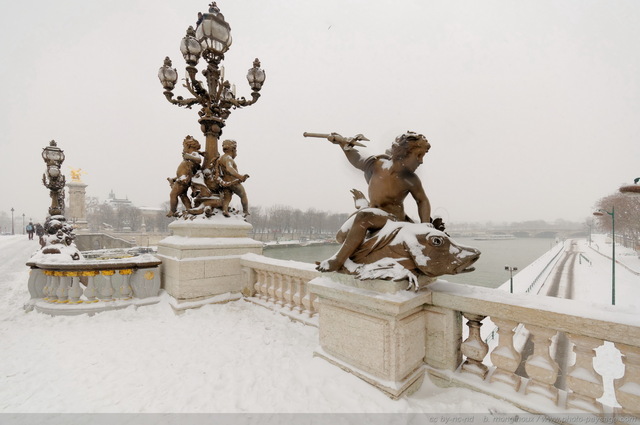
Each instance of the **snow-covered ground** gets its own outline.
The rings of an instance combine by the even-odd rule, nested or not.
[[[27,289],[28,269],[24,264],[38,246],[24,236],[1,236],[0,241],[0,413],[17,412],[67,413],[126,412],[199,412],[364,413],[514,413],[520,411],[510,404],[470,390],[456,388],[444,389],[434,386],[427,378],[418,393],[395,402],[369,385],[312,354],[318,343],[318,329],[294,322],[269,310],[241,300],[225,304],[209,305],[176,316],[165,293],[160,303],[152,306],[100,313],[94,316],[52,317],[34,312],[26,313],[22,305],[30,298]],[[588,255],[593,264],[581,278],[587,283],[601,285],[591,292],[595,298],[601,297],[599,288],[607,289],[607,279],[599,275],[598,254]],[[639,300],[640,277],[636,276],[635,286],[619,282],[620,301]]]

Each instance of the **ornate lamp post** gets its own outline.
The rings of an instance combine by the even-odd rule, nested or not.
[[[594,212],[593,215],[598,216],[602,216],[606,214],[610,215],[612,220],[612,301],[612,305],[615,305],[615,266],[616,262],[615,257],[615,247],[616,243],[615,236],[615,207],[612,206],[612,211],[610,212],[600,209]]]
[[[22,233],[24,236],[25,232],[25,215],[23,212],[22,217]]]
[[[193,105],[200,105],[199,122],[206,139],[205,154],[203,168],[212,169],[213,162],[219,155],[217,145],[227,118],[233,109],[249,106],[256,102],[260,96],[259,92],[265,80],[266,74],[260,67],[260,61],[256,58],[247,76],[252,91],[250,99],[236,98],[235,89],[224,77],[224,67],[219,66],[232,42],[229,25],[214,1],[209,7],[208,12],[200,15],[195,29],[190,26],[180,44],[180,50],[187,64],[184,85],[191,97],[185,99],[181,96],[174,97],[173,90],[178,79],[178,73],[172,66],[171,60],[166,56],[163,66],[159,69],[158,76],[163,87],[166,99],[172,104],[190,109]],[[197,80],[197,66],[201,57],[206,63],[206,67],[201,73],[205,81]]]
[[[47,166],[47,170],[42,179],[43,185],[49,189],[52,201],[49,211],[50,216],[59,215],[64,215],[64,194],[65,178],[61,171],[61,166],[65,158],[64,152],[59,148],[53,139],[49,145],[43,149],[42,156]]]
[[[11,229],[11,234],[13,235],[15,234],[14,227],[14,209],[12,206],[11,211],[11,222],[12,224]]]

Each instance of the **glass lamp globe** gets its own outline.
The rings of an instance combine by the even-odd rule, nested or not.
[[[166,90],[170,91],[174,88],[178,78],[177,71],[171,67],[172,63],[168,56],[167,58],[166,56],[163,66],[159,68],[158,77],[162,85]]]
[[[251,87],[255,91],[259,91],[261,88],[266,78],[266,72],[260,68],[260,62],[257,57],[254,61],[253,66],[248,72],[247,79]]]
[[[191,66],[195,66],[198,62],[202,51],[202,47],[195,37],[196,33],[191,25],[187,30],[185,37],[182,40],[180,46],[180,50],[186,62]]]
[[[43,149],[42,156],[44,160],[48,163],[61,164],[64,160],[65,156],[63,151],[57,147],[56,141],[52,140],[49,146]]]
[[[215,2],[209,7],[209,12],[203,14],[203,18],[201,22],[197,27],[195,33],[195,38],[200,44],[203,50],[203,56],[211,58],[218,58],[222,57],[232,44],[232,39],[230,33],[230,26],[225,20]]]

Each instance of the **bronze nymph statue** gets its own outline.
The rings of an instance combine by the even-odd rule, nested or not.
[[[356,148],[363,145],[358,141],[367,140],[364,136],[358,135],[353,138],[346,138],[336,133],[326,134],[305,133],[305,137],[325,137],[331,142],[340,146],[348,160],[354,167],[363,171],[368,187],[369,201],[358,190],[352,190],[357,210],[342,227],[336,236],[336,240],[343,244],[335,255],[319,264],[317,269],[324,272],[337,272],[354,274],[361,279],[408,279],[410,287],[418,289],[418,276],[425,275],[433,278],[445,274],[455,274],[474,270],[471,266],[479,258],[480,252],[475,249],[455,244],[444,231],[442,220],[431,218],[431,205],[416,171],[423,161],[431,146],[423,135],[412,132],[408,132],[397,137],[388,151],[384,155],[363,156]],[[403,203],[408,194],[416,201],[420,222],[416,223],[406,215]]]

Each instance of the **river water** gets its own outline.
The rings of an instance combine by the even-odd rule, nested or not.
[[[555,240],[544,238],[519,238],[507,240],[476,240],[469,238],[454,238],[456,243],[477,248],[482,252],[480,258],[476,263],[474,272],[457,275],[444,275],[442,279],[452,282],[495,288],[509,280],[509,272],[504,270],[506,265],[517,268],[521,270],[552,248]],[[311,245],[303,247],[280,247],[268,248],[264,250],[264,255],[271,258],[312,263],[326,259],[333,255],[340,245]]]

